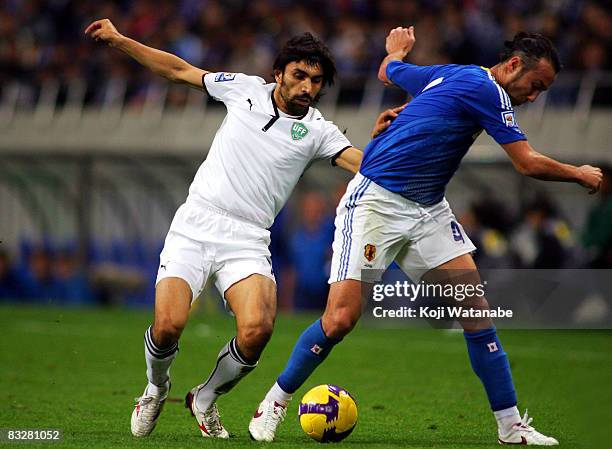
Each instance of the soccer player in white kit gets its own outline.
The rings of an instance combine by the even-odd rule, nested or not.
[[[154,322],[144,335],[148,383],[132,414],[131,427],[134,436],[148,436],[154,428],[170,388],[169,368],[178,351],[178,340],[186,324],[191,304],[211,275],[236,319],[237,334],[221,349],[214,370],[204,383],[195,387],[187,394],[186,405],[195,416],[203,437],[229,438],[229,434],[221,423],[215,401],[219,395],[227,392],[254,368],[271,335],[276,314],[276,288],[269,251],[270,235],[268,230],[302,174],[315,159],[331,159],[332,163],[354,173],[358,171],[362,155],[333,123],[325,120],[319,111],[312,107],[324,86],[332,84],[336,71],[333,59],[325,46],[308,33],[290,40],[280,52],[273,66],[276,83],[266,84],[262,78],[236,73],[211,73],[193,66],[173,55],[141,44],[120,34],[107,18],[90,23],[84,33],[124,52],[155,73],[175,82],[206,90],[213,98],[226,104],[227,115],[216,135],[207,158],[200,167],[190,188],[187,201],[176,211],[161,254],[156,289]],[[399,109],[382,112],[375,124],[374,134],[384,129],[397,114]]]

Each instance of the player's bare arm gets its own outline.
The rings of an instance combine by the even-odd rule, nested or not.
[[[111,47],[116,48],[128,55],[153,72],[175,83],[187,84],[191,87],[202,89],[202,76],[208,72],[192,65],[180,58],[172,54],[145,45],[121,34],[109,19],[103,19],[92,22],[83,32],[95,40],[107,43]]]
[[[415,43],[414,27],[410,26],[409,28],[398,27],[390,31],[390,32],[386,39],[386,47],[387,55],[383,60],[379,68],[378,77],[385,85],[392,85],[391,81],[387,78],[386,71],[387,65],[392,61],[402,61],[412,49]]]
[[[602,179],[602,172],[600,168],[584,165],[579,167],[559,162],[540,153],[533,149],[527,141],[524,140],[502,145],[502,146],[510,157],[513,164],[517,171],[522,174],[537,179],[549,181],[575,182],[588,189],[591,194],[595,193],[599,190]]]
[[[344,169],[352,173],[357,173],[360,167],[363,155],[362,150],[354,147],[349,147],[342,152],[335,160],[335,165]]]

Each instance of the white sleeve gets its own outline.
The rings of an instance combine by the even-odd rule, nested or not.
[[[254,84],[258,84],[262,85],[266,83],[261,77],[250,76],[240,73],[217,72],[219,73],[208,73],[203,76],[203,86],[209,95],[216,100],[223,102],[227,105],[231,105],[232,103],[241,99],[247,89]]]
[[[332,158],[342,151],[352,146],[351,142],[346,137],[332,121],[325,121],[323,127],[321,141],[317,150],[316,157],[322,159],[327,159]]]

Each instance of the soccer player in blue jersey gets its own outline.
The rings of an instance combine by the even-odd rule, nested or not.
[[[414,282],[431,280],[453,282],[449,269],[473,274],[462,279],[478,284],[478,273],[471,254],[476,249],[454,216],[444,196],[445,188],[468,150],[483,129],[503,147],[517,171],[526,176],[549,181],[576,182],[594,194],[599,188],[602,176],[600,169],[586,165],[578,167],[558,162],[539,153],[531,147],[516,121],[513,106],[534,100],[552,84],[560,67],[558,54],[548,39],[539,34],[520,33],[506,43],[500,62],[490,69],[472,65],[418,66],[402,62],[415,43],[414,28],[392,29],[386,40],[387,55],[381,63],[378,78],[386,84],[398,86],[412,95],[413,99],[386,130],[372,140],[365,150],[360,170],[350,183],[338,207],[328,302],[322,318],[311,325],[299,338],[284,370],[260,405],[249,426],[250,435],[256,440],[271,441],[285,413],[287,401],[344,336],[354,327],[362,312],[361,295],[363,286],[379,279],[363,277],[375,270],[385,270],[394,260]],[[521,419],[507,356],[490,320],[461,321],[472,368],[483,384],[498,425],[498,441],[504,444],[557,445],[557,440],[539,433],[531,425],[527,413]],[[488,308],[485,297],[478,297],[471,305],[481,308]]]

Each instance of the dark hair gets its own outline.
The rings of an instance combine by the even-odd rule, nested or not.
[[[540,59],[544,58],[548,60],[556,73],[560,71],[561,65],[558,52],[550,40],[541,34],[537,33],[533,33],[519,32],[514,36],[513,41],[504,41],[504,49],[500,55],[500,62],[504,62],[514,56],[519,56],[527,69],[531,69],[535,67]]]
[[[295,36],[288,41],[280,51],[276,57],[273,66],[274,71],[279,70],[283,73],[287,64],[304,60],[307,64],[312,65],[320,64],[323,72],[323,85],[333,86],[336,73],[336,69],[335,62],[329,50],[325,44],[313,36],[309,31],[298,36]]]

